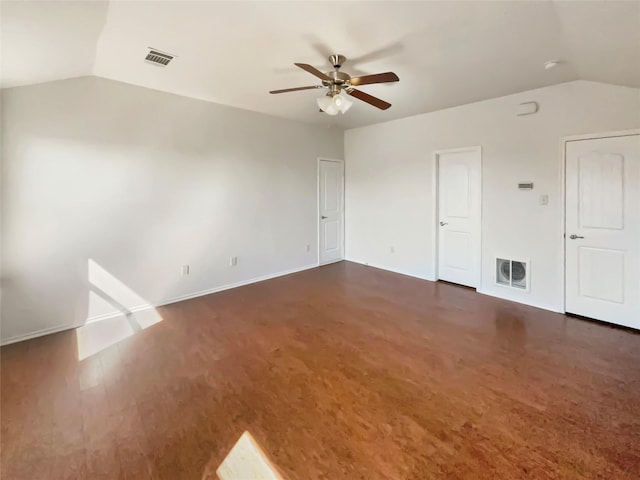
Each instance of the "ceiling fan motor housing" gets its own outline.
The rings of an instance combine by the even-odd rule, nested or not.
[[[345,85],[351,78],[348,74],[335,70],[337,71],[326,72],[326,75],[332,80],[322,80],[323,86],[330,88],[334,86],[341,87]]]
[[[329,95],[334,96],[332,95],[338,94],[351,78],[351,76],[343,72],[338,71],[346,60],[345,56],[338,54],[334,54],[329,57],[329,60],[335,69],[334,71],[327,72],[324,74],[332,80],[322,80],[323,86],[330,89]]]

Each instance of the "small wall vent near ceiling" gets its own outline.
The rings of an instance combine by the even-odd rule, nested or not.
[[[523,116],[535,114],[539,111],[539,106],[537,102],[532,101],[530,102],[526,102],[519,104],[516,110],[516,116]]]
[[[496,284],[527,291],[529,291],[530,265],[528,260],[517,260],[500,258],[496,258]]]
[[[145,58],[145,62],[164,67],[167,66],[174,57],[175,56],[171,55],[151,49]]]

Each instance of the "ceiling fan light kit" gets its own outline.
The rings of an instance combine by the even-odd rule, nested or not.
[[[329,96],[325,96],[317,99],[317,103],[319,108],[326,113],[330,115],[336,115],[338,112],[337,108],[333,104],[333,98]]]
[[[270,91],[271,94],[278,94],[287,92],[320,88],[325,88],[329,90],[326,96],[317,99],[317,104],[321,111],[333,116],[339,113],[345,114],[354,103],[347,96],[351,96],[383,110],[390,108],[391,104],[354,88],[356,86],[371,84],[394,82],[400,81],[398,77],[394,72],[388,72],[351,78],[353,77],[339,70],[346,60],[345,56],[336,54],[329,57],[330,64],[334,67],[333,71],[324,73],[309,64],[295,63],[296,66],[321,79],[322,85],[299,87]]]
[[[333,101],[336,106],[343,114],[347,112],[351,107],[353,103],[342,90],[339,94],[333,97]]]
[[[335,94],[330,93],[325,96],[318,98],[317,101],[318,107],[324,112],[330,115],[337,115],[338,113],[345,114],[354,103],[344,94],[344,90],[339,93]]]

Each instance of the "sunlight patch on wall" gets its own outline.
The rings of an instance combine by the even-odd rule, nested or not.
[[[99,320],[107,317],[121,313],[120,311],[116,313],[113,305],[104,298],[90,288],[88,295],[88,310],[86,323]]]
[[[282,480],[282,478],[271,464],[264,453],[255,440],[248,431],[245,431],[222,462],[216,471],[217,475],[220,480]]]
[[[151,305],[146,300],[92,259],[88,259],[88,278],[90,290],[104,299],[106,301],[99,304],[93,303],[94,310],[88,312],[88,320],[109,313],[116,311],[123,313],[127,313],[142,308],[147,308]],[[106,304],[107,310],[104,309]]]
[[[88,263],[89,296],[87,321],[84,325],[76,329],[76,333],[78,352],[78,360],[80,361],[110,347],[142,330],[161,321],[161,317],[153,306],[125,284],[93,260],[89,258]]]

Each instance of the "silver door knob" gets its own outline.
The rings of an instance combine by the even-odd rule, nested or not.
[[[573,240],[578,239],[582,239],[586,238],[584,236],[580,236],[573,234],[568,237]]]
[[[442,221],[439,222],[441,227],[442,226],[444,226],[449,224]]]
[[[321,219],[325,219],[329,217],[326,216],[321,216]]]

